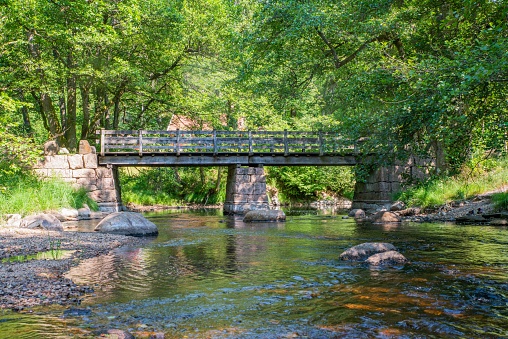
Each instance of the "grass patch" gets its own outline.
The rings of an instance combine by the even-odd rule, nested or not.
[[[493,202],[497,210],[508,210],[508,192],[504,192],[502,193],[497,193],[493,194],[492,199]]]
[[[409,189],[397,195],[396,199],[401,200],[410,206],[433,207],[445,204],[454,200],[458,200],[467,199],[486,192],[500,188],[508,184],[508,158],[504,157],[499,159],[489,161],[488,167],[484,168],[477,166],[473,168],[466,166],[460,175],[448,178],[433,178],[424,183]],[[497,199],[499,199],[499,204],[503,204],[502,200],[506,198],[506,193],[501,193]]]
[[[10,186],[3,186],[3,190],[0,193],[0,215],[11,214],[17,214],[26,215],[37,212],[56,210],[63,208],[81,208],[86,203],[93,211],[98,209],[97,203],[88,197],[87,192],[83,189],[75,189],[69,184],[60,180],[55,179],[47,180],[40,180],[31,176],[18,177],[17,184]]]

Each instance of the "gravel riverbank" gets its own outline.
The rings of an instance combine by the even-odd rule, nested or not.
[[[69,304],[79,304],[83,295],[87,293],[93,293],[93,286],[79,286],[64,277],[64,273],[82,260],[104,254],[117,247],[127,245],[140,246],[144,240],[140,238],[118,235],[78,232],[55,232],[43,230],[16,228],[0,228],[0,278],[0,308],[18,310],[37,305],[46,305],[56,303],[64,305]],[[49,252],[49,259],[39,260],[30,260],[30,256],[41,252]],[[57,257],[61,252],[68,254],[67,258],[55,260],[51,257]],[[24,256],[28,256],[27,261]]]

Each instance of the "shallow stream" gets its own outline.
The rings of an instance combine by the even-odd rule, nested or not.
[[[5,311],[0,314],[0,338],[91,338],[98,330],[114,328],[126,330],[140,337],[163,332],[166,338],[508,338],[508,229],[483,226],[458,226],[451,224],[414,224],[388,225],[356,224],[353,220],[317,212],[288,214],[287,223],[245,224],[240,219],[225,217],[215,210],[198,212],[178,211],[146,215],[159,227],[160,235],[140,248],[120,248],[104,256],[86,260],[68,273],[76,282],[95,286],[95,293],[73,309],[57,306],[34,309],[32,314]],[[405,266],[392,268],[372,268],[363,264],[339,261],[338,256],[344,250],[361,242],[392,242],[411,262]]]

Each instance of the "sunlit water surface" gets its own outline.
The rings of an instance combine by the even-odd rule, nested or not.
[[[161,214],[148,214],[149,219],[159,226],[160,235],[140,248],[120,248],[107,255],[87,260],[71,270],[68,276],[76,282],[95,286],[95,294],[85,298],[78,311],[60,307],[35,308],[32,314],[5,312],[0,316],[0,337],[40,338],[93,337],[98,330],[111,328],[124,329],[142,338],[154,333],[164,333],[165,338],[508,338],[508,229],[482,226],[458,226],[450,224],[415,224],[387,225],[357,224],[350,219],[319,213],[289,215],[286,223],[266,223],[244,224],[240,219],[221,216],[217,211],[200,212],[174,211]],[[392,242],[411,262],[403,267],[373,268],[360,263],[338,261],[339,254],[350,246],[371,241]]]

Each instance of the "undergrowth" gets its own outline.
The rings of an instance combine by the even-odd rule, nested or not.
[[[220,168],[209,169],[189,168],[139,168],[137,169],[123,169],[120,173],[120,178],[122,189],[122,200],[125,205],[131,203],[144,206],[159,205],[174,206],[189,203],[208,205],[213,205],[225,202],[225,191],[227,170]]]
[[[87,192],[83,189],[75,189],[70,184],[57,179],[41,180],[33,176],[27,175],[17,176],[17,180],[10,179],[8,183],[3,183],[0,192],[0,215],[11,214],[17,214],[26,215],[37,212],[56,210],[63,208],[81,208],[86,203],[93,211],[98,209],[97,203],[88,197]]]
[[[469,164],[464,167],[461,173],[455,176],[446,178],[432,178],[423,183],[398,194],[395,198],[404,202],[410,206],[433,207],[445,204],[454,200],[461,200],[466,199],[494,190],[498,189],[508,184],[508,157],[502,158],[490,159],[479,166],[477,162],[474,166]],[[507,203],[508,197],[508,192],[493,195],[493,200],[500,206]]]

